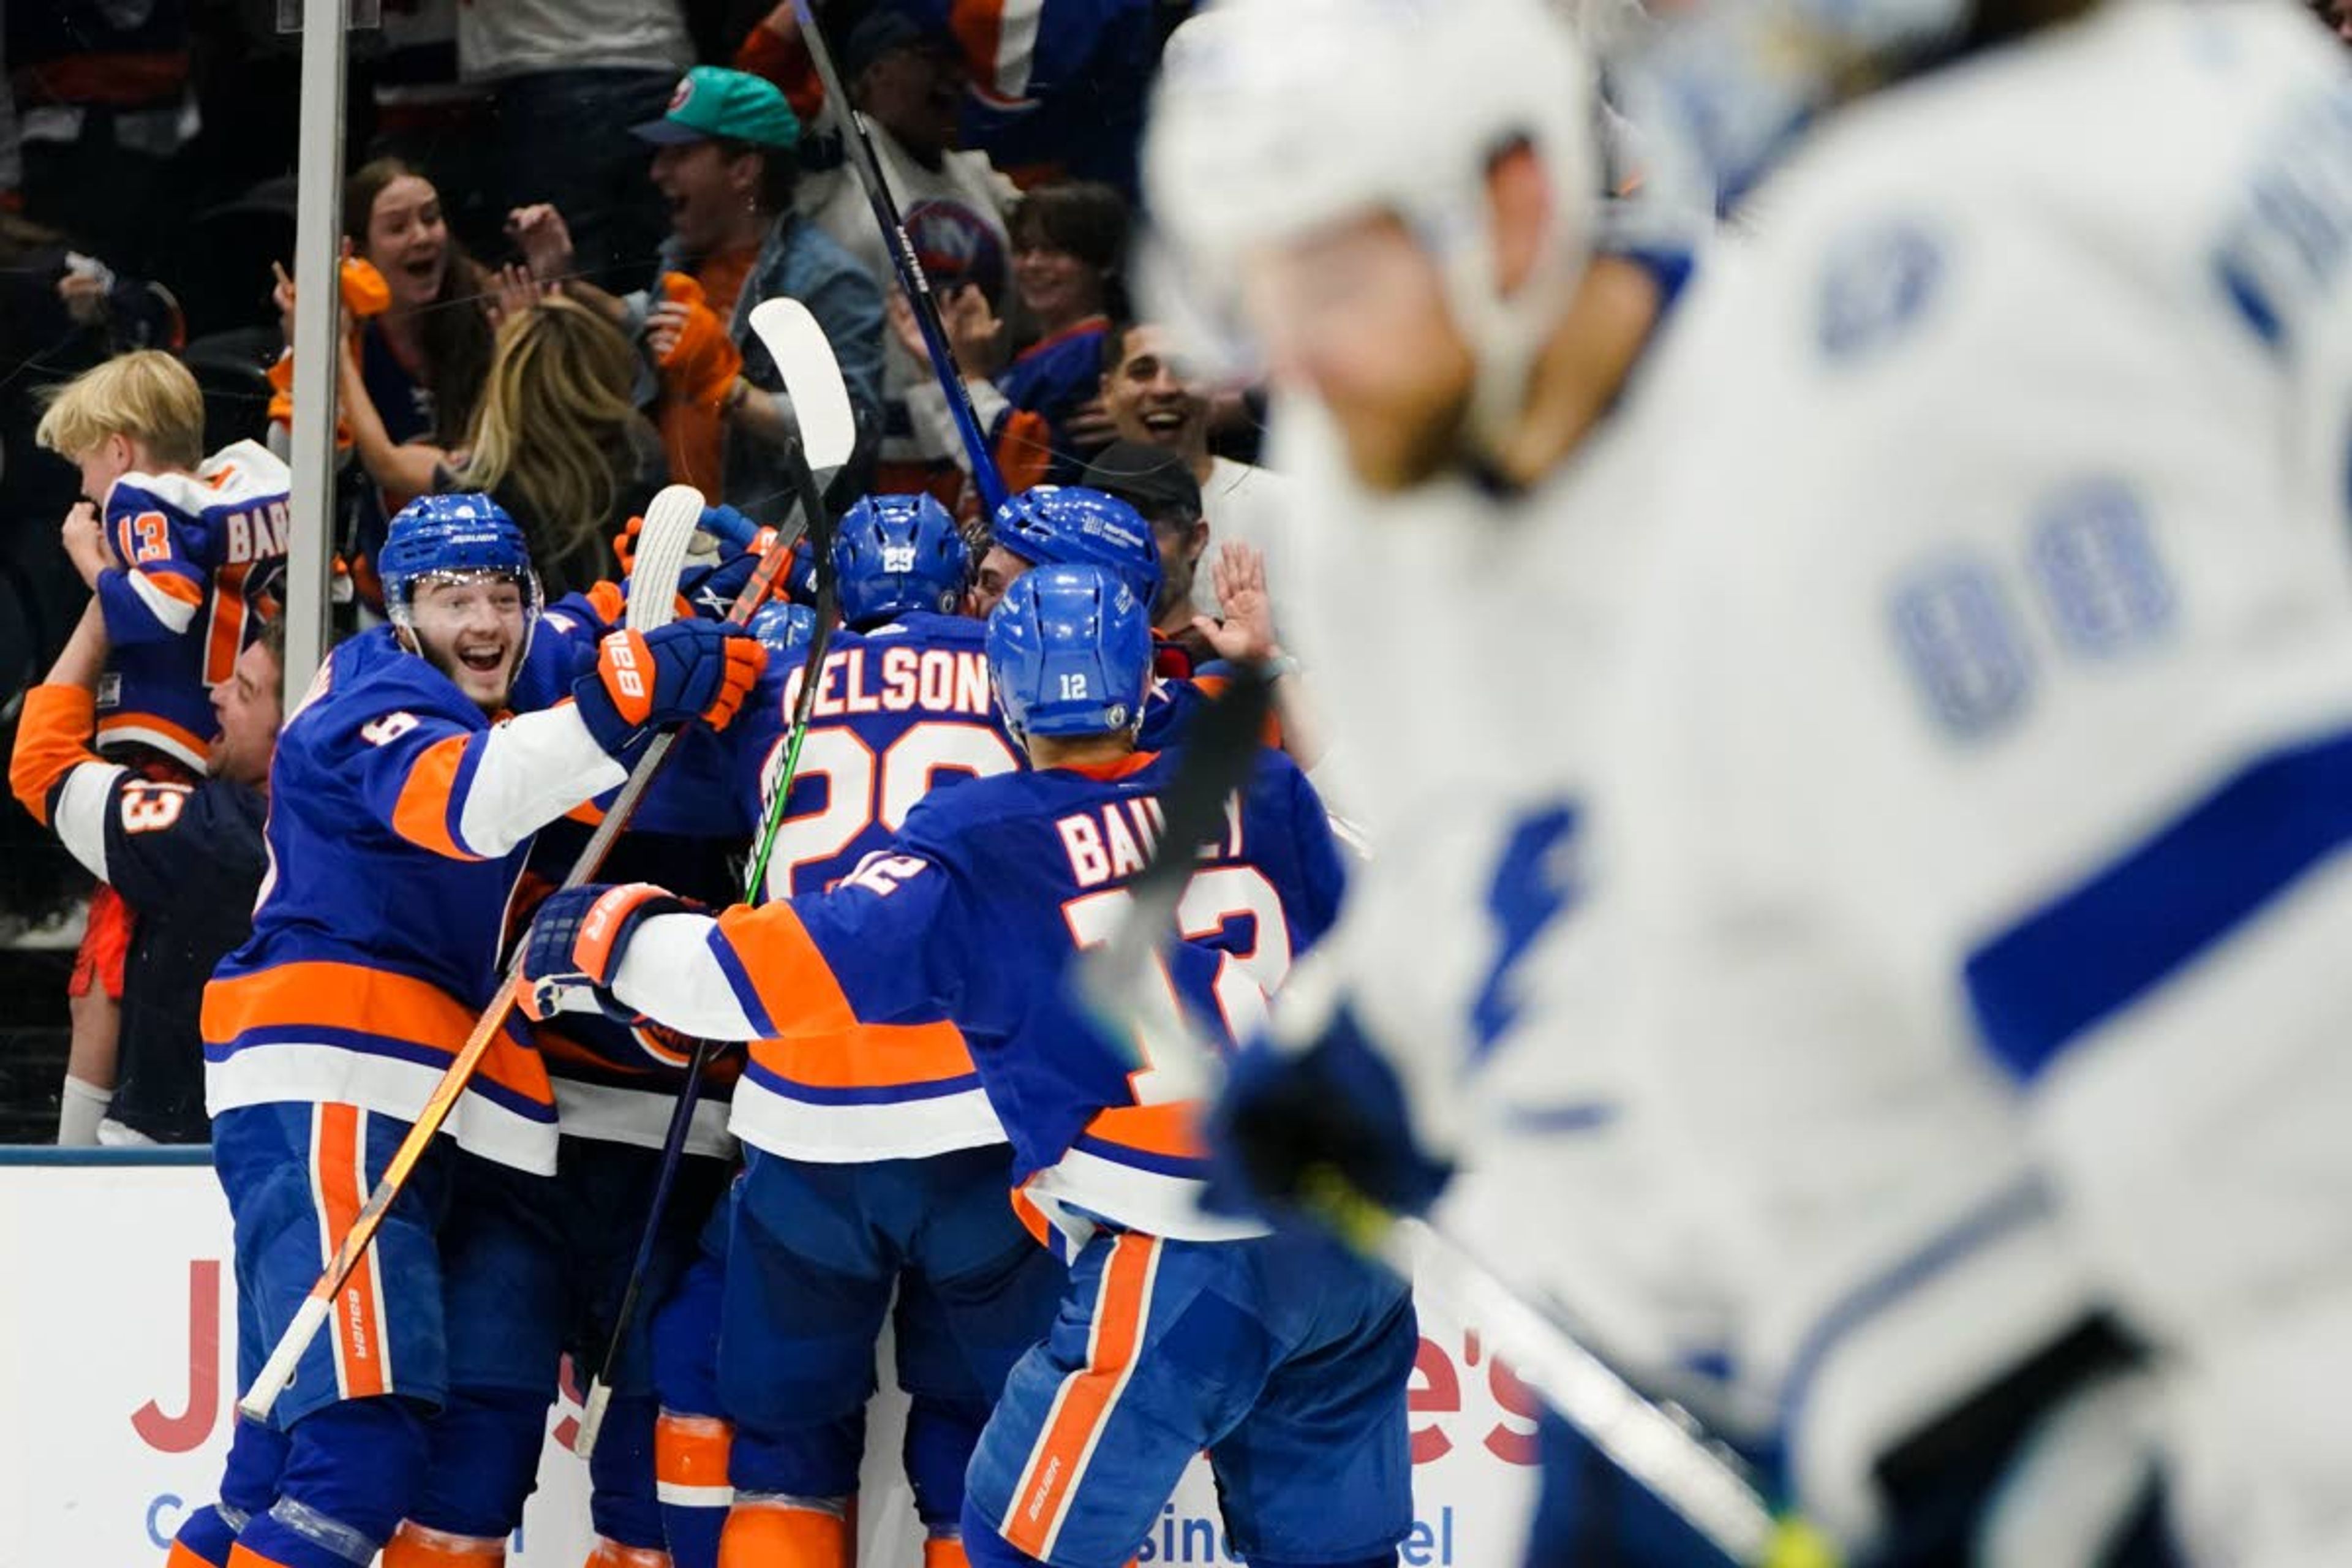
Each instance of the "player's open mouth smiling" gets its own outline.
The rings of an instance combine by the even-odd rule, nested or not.
[[[457,650],[458,661],[469,669],[485,674],[494,674],[502,670],[507,661],[509,648],[502,641],[461,646]]]
[[[1141,420],[1146,428],[1156,433],[1169,433],[1180,430],[1189,422],[1189,413],[1181,407],[1147,410],[1141,414]]]

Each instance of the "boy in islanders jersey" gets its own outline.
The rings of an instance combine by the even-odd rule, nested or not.
[[[717,1388],[735,1425],[722,1558],[788,1568],[830,1568],[851,1549],[850,1503],[856,1489],[877,1338],[894,1297],[897,1374],[910,1401],[903,1458],[927,1536],[926,1568],[959,1564],[963,1477],[975,1441],[1013,1364],[1051,1321],[1063,1270],[1036,1247],[1003,1197],[1013,1180],[1010,1150],[954,1023],[938,1020],[753,1042],[730,1125],[747,1147],[722,1293],[700,1298],[729,1323],[761,1323],[759,1333],[721,1335]],[[946,509],[929,496],[872,496],[844,516],[832,550],[845,629],[831,645],[766,877],[765,899],[819,895],[882,847],[932,791],[1017,770],[1020,753],[996,717],[979,624],[958,615],[969,580],[969,551]],[[781,766],[802,672],[797,660],[786,678],[772,670],[736,732],[738,805],[754,821]],[[660,1440],[666,1454],[690,1444],[694,1411],[670,1410]],[[692,1332],[672,1313],[665,1331]]]
[[[655,888],[586,889],[549,900],[525,952],[536,1007],[601,1005],[723,1038],[836,1036],[858,1023],[955,1022],[1013,1147],[1024,1210],[1050,1224],[1073,1268],[1059,1316],[1010,1375],[967,1472],[962,1544],[977,1564],[1110,1568],[1132,1557],[1193,1453],[1209,1449],[1235,1550],[1256,1563],[1386,1563],[1411,1521],[1404,1392],[1417,1341],[1406,1287],[1322,1247],[1200,1212],[1203,1164],[1193,1131],[1202,1063],[1116,1050],[1078,1010],[1062,981],[1072,951],[1109,936],[1152,844],[1174,758],[1134,749],[1151,646],[1146,610],[1112,575],[1094,567],[1054,566],[1025,573],[989,621],[986,650],[1000,708],[1034,770],[977,780],[929,797],[909,814],[895,842],[828,893],[701,917]],[[1295,766],[1270,753],[1228,811],[1179,910],[1186,940],[1167,955],[1167,981],[1192,1010],[1227,1037],[1248,1031],[1292,956],[1328,927],[1340,891],[1340,865],[1321,805]]]
[[[656,724],[729,721],[761,663],[749,636],[699,621],[607,636],[590,652],[531,636],[539,594],[521,530],[486,496],[424,497],[394,518],[380,563],[393,623],[339,647],[278,742],[268,836],[272,863],[250,940],[223,963],[206,994],[203,1019],[216,1169],[235,1220],[238,1293],[253,1331],[240,1335],[247,1378],[286,1326],[496,986],[505,908],[535,829],[625,779],[625,763]],[[456,1144],[437,1143],[413,1174],[272,1416],[289,1440],[275,1502],[245,1523],[229,1561],[245,1568],[349,1568],[368,1563],[406,1511],[427,1454],[426,1420],[447,1389],[439,1227],[459,1151],[526,1171],[552,1169],[557,1122],[544,1068],[511,1037],[494,1046],[446,1124]]]
[[[283,465],[258,446],[243,441],[205,458],[203,396],[191,373],[169,354],[144,350],[109,360],[58,391],[36,431],[39,444],[78,466],[84,500],[70,510],[60,533],[65,550],[102,609],[109,653],[97,697],[97,745],[102,755],[160,782],[192,784],[204,778],[215,725],[210,689],[231,679],[237,658],[257,635],[282,567],[288,474]],[[121,973],[132,938],[131,912],[103,883],[91,899],[89,925],[68,990],[73,1001],[74,1039],[61,1100],[60,1142],[91,1142],[115,1075]]]

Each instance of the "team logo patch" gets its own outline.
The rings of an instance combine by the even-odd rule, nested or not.
[[[1847,361],[1884,346],[1918,321],[1937,294],[1948,267],[1944,249],[1923,226],[1910,219],[1883,220],[1845,237],[1832,246],[1819,299],[1818,335],[1822,351],[1831,361]]]
[[[1516,1025],[1523,1007],[1521,963],[1541,934],[1576,902],[1582,889],[1578,812],[1572,804],[1561,800],[1528,812],[1517,822],[1499,858],[1486,904],[1495,956],[1472,1008],[1473,1063],[1483,1060]]]
[[[1007,270],[1004,247],[996,231],[977,213],[960,202],[936,199],[919,203],[905,214],[906,226],[926,276],[940,290],[975,284],[992,301],[1001,299]]]
[[[688,104],[694,91],[694,82],[692,77],[682,77],[678,82],[669,101],[666,113],[674,116]]]

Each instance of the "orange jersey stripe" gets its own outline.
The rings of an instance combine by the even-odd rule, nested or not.
[[[205,591],[197,584],[174,572],[149,572],[142,574],[146,582],[168,597],[194,607],[201,607]]]
[[[456,777],[470,736],[452,735],[431,745],[414,763],[395,805],[391,826],[404,838],[433,853],[450,858],[471,861],[484,858],[460,847],[449,831],[448,822]]]
[[[1197,1102],[1186,1100],[1154,1105],[1111,1107],[1099,1111],[1087,1125],[1087,1134],[1142,1152],[1179,1158],[1204,1158],[1207,1151],[1200,1136]]]
[[[97,733],[101,742],[125,730],[145,731],[160,736],[184,749],[191,755],[202,759],[209,754],[211,742],[154,712],[122,712],[100,718],[97,725]]]
[[[201,1033],[207,1043],[227,1043],[249,1030],[307,1026],[388,1037],[454,1055],[467,1040],[479,1015],[431,983],[362,965],[324,960],[290,963],[209,984],[204,994]],[[511,1022],[485,1055],[477,1073],[490,1082],[542,1104],[552,1101],[544,1066],[537,1052],[513,1037]]]
[[[976,1069],[962,1035],[951,1023],[914,1026],[864,1026],[837,1035],[805,1036],[753,1042],[750,1052],[761,1066],[792,1082],[814,1088],[833,1089],[889,1088],[970,1077]]]
[[[845,1036],[859,1028],[859,1023],[828,963],[788,901],[780,901],[752,909],[740,905],[720,914],[717,928],[754,986],[761,1005],[780,1035],[801,1038]]]
[[[358,1215],[365,1195],[361,1190],[365,1113],[354,1106],[329,1103],[317,1107],[312,1159],[323,1231],[322,1263],[331,1262]],[[346,1399],[381,1395],[390,1391],[382,1359],[382,1321],[372,1253],[364,1267],[353,1270],[333,1308],[334,1352],[340,1390]]]
[[[1095,1444],[1108,1420],[1141,1344],[1150,1305],[1150,1283],[1161,1241],[1138,1233],[1125,1233],[1116,1237],[1102,1275],[1087,1366],[1066,1379],[1045,1427],[1031,1455],[1003,1528],[1006,1541],[1032,1557],[1045,1560]]]
[[[207,637],[204,679],[208,686],[220,685],[233,679],[235,663],[242,651],[250,612],[243,588],[253,563],[242,562],[222,565],[215,574],[214,603]]]

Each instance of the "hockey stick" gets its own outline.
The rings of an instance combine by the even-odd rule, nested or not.
[[[912,310],[950,413],[971,463],[972,479],[991,517],[1008,497],[1005,485],[995,465],[942,324],[935,296],[888,186],[864,116],[852,106],[809,0],[793,0],[793,8],[827,100],[840,115],[848,132],[845,140],[855,174],[864,188],[900,285]]]
[[[333,1302],[371,1245],[388,1211],[444,1124],[518,1002],[526,945],[518,943],[491,1002],[427,1099],[322,1274],[278,1341],[238,1408],[247,1418],[264,1422],[324,1322]],[[677,731],[664,731],[654,737],[561,885],[564,889],[579,886],[593,876],[633,814],[674,743]],[[771,549],[733,605],[729,619],[738,625],[747,620],[791,561],[790,546]]]
[[[1310,1179],[1306,1205],[1347,1243],[1449,1304],[1457,1317],[1484,1332],[1516,1374],[1608,1458],[1666,1504],[1708,1542],[1733,1561],[1760,1568],[1834,1568],[1839,1558],[1825,1537],[1800,1517],[1776,1514],[1744,1464],[1648,1398],[1461,1243],[1433,1224],[1392,1215],[1324,1166]]]
[[[815,564],[817,583],[816,628],[804,658],[782,772],[766,805],[755,857],[748,871],[742,902],[753,902],[761,887],[818,687],[835,606],[831,521],[814,473],[845,464],[854,445],[855,425],[836,359],[816,321],[800,301],[782,297],[763,301],[752,310],[749,322],[778,366],[787,391],[785,416],[793,427],[786,450]],[[606,1413],[628,1331],[650,1269],[714,1046],[710,1040],[695,1039],[665,1139],[645,1222],[599,1369],[592,1380],[572,1447],[582,1459],[592,1458]],[[770,552],[790,557],[797,536],[780,538]]]

